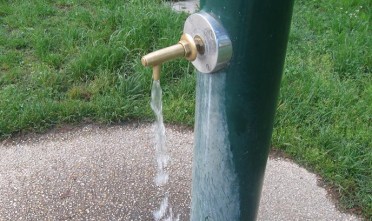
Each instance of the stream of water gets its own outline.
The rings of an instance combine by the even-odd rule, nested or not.
[[[163,220],[164,221],[179,221],[179,215],[175,218],[172,209],[168,202],[169,194],[165,189],[169,176],[167,169],[167,165],[169,160],[169,156],[167,150],[166,144],[165,127],[163,122],[162,105],[162,91],[159,80],[154,80],[153,83],[151,93],[151,107],[155,114],[156,120],[154,124],[155,144],[155,155],[157,164],[155,180],[156,185],[161,188],[164,197],[158,209],[153,212],[154,218],[157,221]]]

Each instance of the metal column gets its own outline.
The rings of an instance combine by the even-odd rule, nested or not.
[[[201,9],[211,14],[219,20],[227,31],[232,42],[233,50],[232,60],[227,68],[212,74],[197,73],[197,90],[194,157],[193,166],[192,203],[191,220],[228,221],[242,220],[247,221],[256,219],[266,164],[270,147],[273,123],[286,49],[293,4],[293,0],[235,0],[231,1],[223,0],[201,0]]]

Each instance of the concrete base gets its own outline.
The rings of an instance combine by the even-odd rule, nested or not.
[[[169,191],[169,201],[175,215],[180,214],[180,220],[190,220],[191,176],[194,132],[167,125],[167,145],[171,160],[168,169],[171,178],[165,187],[159,188],[154,183],[156,161],[154,156],[152,124],[130,124],[125,126],[103,127],[90,125],[80,128],[65,128],[61,131],[32,136],[26,139],[18,139],[0,143],[0,221],[21,220],[153,220],[153,211],[158,209],[165,191]],[[317,176],[289,161],[271,158],[268,162],[259,213],[259,220],[269,221],[286,220],[322,220],[326,221],[339,220],[359,220],[354,216],[339,212],[332,201],[328,198],[326,190],[317,185]]]
[[[173,2],[171,3],[171,7],[176,11],[185,12],[191,14],[197,12],[199,9],[199,0],[185,0],[187,1],[183,1]]]

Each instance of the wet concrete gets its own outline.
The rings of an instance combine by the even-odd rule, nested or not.
[[[191,14],[197,12],[199,9],[199,5],[200,5],[198,0],[187,0],[185,1],[180,1],[172,2],[170,3],[173,10],[178,11],[182,11]]]
[[[171,158],[169,183],[163,190],[154,185],[155,167],[152,126],[148,124],[131,124],[121,126],[105,127],[90,125],[80,128],[65,129],[25,138],[1,142],[0,151],[0,220],[153,220],[152,212],[157,209],[163,196],[164,190],[170,192],[170,201],[174,214],[180,214],[181,220],[189,220],[190,206],[191,172],[193,145],[193,133],[189,129],[184,130],[173,126],[167,126],[167,143]],[[339,212],[333,203],[327,196],[326,190],[318,186],[316,176],[289,161],[271,158],[268,164],[259,214],[259,220],[358,220],[356,217]]]

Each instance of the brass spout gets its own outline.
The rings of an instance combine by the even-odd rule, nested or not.
[[[156,80],[160,80],[160,74],[161,68],[161,64],[154,66],[153,67],[153,79]]]
[[[204,46],[200,40],[196,41],[188,34],[183,34],[178,44],[152,52],[142,57],[141,61],[144,66],[153,66],[153,76],[154,80],[159,80],[160,76],[160,67],[162,63],[171,60],[178,58],[183,57],[190,61],[194,61],[196,59],[199,48]],[[197,46],[195,42],[198,42],[198,46]]]
[[[185,53],[185,49],[184,48],[181,44],[177,44],[172,46],[155,51],[148,54],[142,57],[141,61],[144,66],[155,66],[167,61],[177,58],[182,57],[184,57]]]

